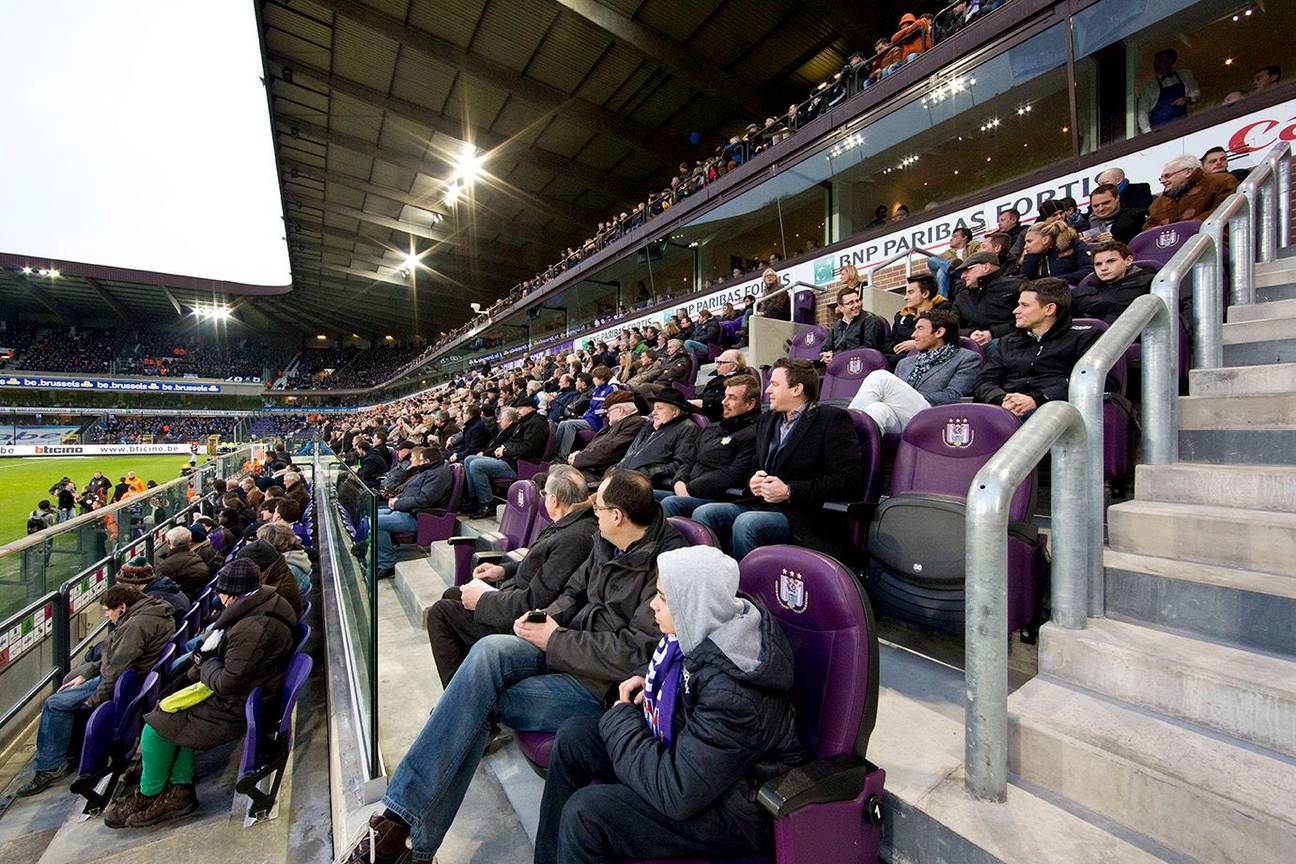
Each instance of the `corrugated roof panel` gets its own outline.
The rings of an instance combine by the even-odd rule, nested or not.
[[[576,153],[589,138],[589,130],[582,125],[559,123],[550,124],[537,143],[546,150],[563,156],[569,159],[573,158]]]
[[[781,0],[742,0],[742,2],[731,2],[714,17],[689,43],[691,48],[700,52],[714,63],[723,67],[740,62],[751,45],[764,36],[771,26],[785,14],[787,4]]]
[[[476,28],[478,20],[486,4],[486,0],[412,0],[408,20],[411,25],[439,36],[461,47],[466,47]]]
[[[339,92],[335,92],[332,97],[332,107],[329,120],[331,130],[349,135],[370,143],[376,143],[384,112],[379,108],[375,108],[366,103]]]
[[[388,163],[379,161],[374,164],[372,174],[368,179],[374,184],[393,188],[405,191],[409,189],[416,173],[403,167],[392,165]]]
[[[560,14],[554,20],[546,38],[539,47],[527,74],[531,74],[537,60],[542,57],[548,61],[565,67],[583,77],[605,51],[612,40],[610,35],[584,18],[574,14]]]
[[[374,160],[370,157],[339,146],[334,146],[329,148],[327,156],[327,164],[328,170],[351,175],[365,177],[369,176]]]
[[[499,112],[509,94],[503,91],[475,80],[460,77],[446,102],[444,114],[449,117],[462,119],[474,126],[489,126]]]
[[[287,131],[292,125],[294,121],[304,121],[321,127],[326,126],[328,120],[327,99],[321,100],[314,96],[307,94],[303,94],[303,100],[280,98],[274,99],[276,117],[280,120],[279,127]],[[305,101],[324,103],[319,106],[300,104]]]
[[[327,46],[328,42],[322,47],[317,44],[306,41],[296,35],[279,30],[269,30],[266,41],[269,50],[296,59],[316,65],[327,65],[331,56],[331,51]]]
[[[648,98],[643,100],[630,116],[634,120],[651,128],[656,128],[666,121],[668,117],[689,99],[693,92],[691,88],[672,78],[666,80],[656,87]]]
[[[683,5],[677,0],[646,0],[639,9],[637,18],[640,23],[649,27],[678,42],[684,42],[702,20],[712,13],[714,9],[729,0],[691,0]],[[740,0],[737,5],[742,6],[749,0]]]
[[[518,141],[534,141],[534,136],[538,134],[548,122],[546,113],[539,110],[519,99],[512,99],[507,102],[494,123],[492,130],[502,135],[512,138],[516,136]]]
[[[486,58],[515,71],[520,72],[526,67],[558,10],[553,0],[509,0],[488,5],[470,47],[472,54]]]
[[[295,6],[283,6],[271,3],[263,4],[263,18],[271,36],[277,31],[293,34],[301,39],[319,46],[330,46],[332,41],[332,29],[326,16],[321,20],[305,14]]]
[[[332,72],[387,93],[399,48],[397,43],[339,15],[335,27],[334,54]]]
[[[580,161],[591,166],[593,170],[602,171],[609,170],[624,158],[631,148],[627,145],[606,135],[597,135],[587,143],[580,153]]]
[[[333,183],[326,189],[325,198],[328,202],[362,210],[365,203],[366,196],[364,192],[350,188],[341,184]]]
[[[590,71],[586,81],[575,94],[598,105],[605,105],[632,73],[640,66],[641,56],[634,50],[614,41],[609,49]]]
[[[444,103],[457,74],[456,68],[415,51],[403,51],[397,65],[392,86],[392,95],[405,100],[439,111]]]
[[[364,0],[364,5],[373,8],[390,16],[405,20],[409,6],[409,0]]]
[[[428,130],[406,122],[394,122],[389,117],[383,128],[378,145],[384,150],[403,157],[421,160],[425,158],[427,141],[430,134]]]
[[[831,46],[821,51],[813,58],[797,70],[796,77],[804,81],[812,87],[836,74],[841,69],[845,62],[845,56]],[[808,89],[805,96],[809,96]]]
[[[644,63],[636,68],[614,91],[603,106],[620,114],[630,104],[641,97],[641,93],[651,80],[659,75],[654,64],[650,63]]]

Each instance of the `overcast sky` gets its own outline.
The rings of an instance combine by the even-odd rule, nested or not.
[[[0,0],[0,118],[0,251],[33,256],[33,263],[75,261],[266,285],[287,285],[290,276],[252,2],[241,0]]]

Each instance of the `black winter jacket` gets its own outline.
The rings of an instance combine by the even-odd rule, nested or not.
[[[688,545],[659,509],[644,536],[622,552],[600,535],[595,536],[591,554],[569,579],[561,594],[546,610],[561,627],[549,639],[545,660],[548,671],[569,673],[599,699],[605,699],[620,682],[639,672],[649,661],[661,634],[649,604],[656,591],[656,559],[661,552],[682,548]]]
[[[437,461],[413,468],[393,509],[401,512],[414,513],[432,511],[446,506],[453,486],[453,475],[449,466],[442,458]]]
[[[225,632],[216,654],[203,660],[199,679],[214,691],[213,695],[193,707],[172,713],[156,709],[145,716],[145,721],[172,744],[204,750],[238,739],[245,731],[244,707],[249,693],[258,685],[273,700],[278,696],[296,640],[295,615],[291,607],[272,586],[264,585],[256,591],[237,600],[222,612],[214,626]]]
[[[662,488],[669,486],[678,471],[691,460],[696,449],[698,428],[688,416],[682,414],[656,430],[650,422],[642,426],[617,466],[638,471],[648,477],[655,487]]]
[[[543,455],[549,433],[549,425],[544,415],[534,411],[525,417],[521,418],[508,429],[508,433],[501,445],[504,449],[504,459],[515,469],[519,459],[539,461]]]
[[[370,488],[378,488],[381,482],[380,478],[389,471],[389,464],[378,451],[376,447],[370,449],[361,460],[357,473],[360,479]]]
[[[506,559],[498,563],[505,568],[505,579],[497,586],[499,590],[482,594],[473,613],[474,619],[503,633],[512,633],[512,623],[526,611],[547,607],[555,601],[572,575],[587,559],[593,546],[598,524],[592,507],[583,506],[543,529],[521,562]]]
[[[996,338],[1001,338],[1014,330],[1015,324],[1013,312],[1017,303],[1017,298],[1023,279],[997,273],[981,279],[976,288],[960,287],[953,300],[953,311],[958,318],[961,333],[968,335],[977,330],[987,330]]]
[[[469,455],[473,455],[483,452],[491,436],[488,427],[480,417],[474,417],[465,424],[462,430],[462,439],[460,445],[454,452],[461,461]]]
[[[720,344],[721,338],[721,328],[718,320],[713,317],[697,324],[689,338],[690,340],[709,345],[716,345]]]
[[[707,499],[727,499],[726,490],[737,487],[744,487],[754,472],[756,427],[761,415],[760,409],[756,408],[749,412],[708,426],[699,433],[690,461],[677,472],[671,482],[683,481],[687,487],[689,496]]]
[[[749,674],[740,669],[708,638],[684,658],[685,671],[673,718],[672,745],[668,748],[661,746],[645,722],[642,707],[620,702],[601,717],[600,729],[616,778],[670,820],[685,821],[714,806],[724,814],[724,821],[757,849],[768,836],[769,818],[755,799],[761,785],[809,759],[808,751],[798,736],[790,691],[795,677],[792,650],[779,625],[759,602],[747,596],[761,611],[763,643],[758,667]]]
[[[1148,293],[1156,273],[1136,266],[1130,268],[1123,278],[1110,283],[1102,282],[1095,277],[1086,284],[1074,289],[1072,304],[1073,317],[1102,319],[1109,324],[1113,323],[1137,297]]]
[[[883,346],[882,327],[880,319],[872,313],[862,310],[848,325],[841,317],[831,327],[827,343],[823,347],[824,351],[839,352],[863,348],[870,348],[881,350]]]
[[[1075,325],[1069,314],[1061,318],[1038,340],[1029,330],[1016,330],[1002,338],[979,373],[974,393],[977,402],[1000,405],[1007,394],[1020,393],[1032,397],[1039,406],[1047,401],[1065,400],[1068,394],[1069,376],[1075,364],[1101,335],[1101,330],[1091,325]]]
[[[629,447],[647,423],[646,418],[638,414],[633,414],[611,424],[604,424],[584,448],[576,452],[570,464],[583,472],[588,480],[599,479],[607,469],[621,461]]]

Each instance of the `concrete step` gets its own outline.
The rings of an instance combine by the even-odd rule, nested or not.
[[[1296,362],[1296,318],[1276,318],[1223,324],[1223,338],[1224,365],[1229,367]]]
[[[1220,503],[1222,490],[1245,490],[1245,499],[1248,509],[1296,513],[1296,465],[1270,465],[1264,466],[1179,463],[1171,465],[1140,465],[1136,467],[1136,496],[1137,500],[1209,505]]]
[[[1132,500],[1108,508],[1109,543],[1113,549],[1141,554],[1249,569],[1278,574],[1292,574],[1292,562],[1296,560],[1296,514],[1244,509],[1226,502],[1210,506],[1152,501]],[[1245,489],[1237,492],[1238,501],[1245,500]],[[1227,490],[1221,490],[1221,500],[1227,497]]]
[[[1184,429],[1179,432],[1179,458],[1187,462],[1202,463],[1263,465],[1289,463],[1296,452],[1296,430],[1282,429],[1252,428],[1248,429]]]
[[[1296,363],[1263,365],[1213,369],[1194,369],[1189,372],[1190,394],[1194,396],[1223,396],[1286,393],[1296,391]]]
[[[1280,864],[1296,857],[1296,823],[1290,803],[1296,799],[1296,768],[1291,761],[1107,700],[1095,694],[1038,677],[1009,697],[1009,770],[1198,861]]]
[[[1285,285],[1296,285],[1296,257],[1280,256],[1277,260],[1266,263],[1256,263],[1255,268],[1255,279],[1257,287],[1262,286]],[[1289,249],[1284,251],[1288,252],[1293,251]]]
[[[1296,429],[1296,390],[1292,392],[1250,395],[1212,396],[1190,396],[1180,397],[1180,430],[1211,429]]]
[[[1258,281],[1255,290],[1255,301],[1260,302],[1272,302],[1285,300],[1296,299],[1296,284],[1276,284],[1262,287]]]
[[[1139,625],[1108,619],[1090,619],[1085,630],[1068,630],[1049,623],[1040,628],[1040,673],[1172,717],[1180,718],[1289,755],[1296,755],[1296,660],[1270,656]]]
[[[869,742],[869,759],[887,770],[884,815],[882,860],[904,864],[911,862],[1020,862],[1024,864],[1072,864],[1092,861],[1129,863],[1165,861],[1162,849],[1129,832],[1115,833],[1066,803],[1025,784],[1010,782],[1004,804],[975,800],[964,787],[963,673],[958,669],[884,642],[880,647],[881,682],[876,725]]]
[[[1276,301],[1262,302],[1246,305],[1230,306],[1227,310],[1227,322],[1232,323],[1281,318],[1296,318],[1296,299]]]
[[[1124,552],[1106,548],[1104,552],[1105,603],[1107,616],[1150,625],[1237,646],[1296,658],[1296,581],[1289,576]]]

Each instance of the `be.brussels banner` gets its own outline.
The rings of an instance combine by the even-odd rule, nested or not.
[[[1160,191],[1159,178],[1162,166],[1173,157],[1188,154],[1199,157],[1212,146],[1224,146],[1230,153],[1229,169],[1250,168],[1257,164],[1263,152],[1279,141],[1296,142],[1296,101],[1290,101],[1118,158],[1109,165],[1095,165],[926,221],[918,213],[901,223],[902,228],[819,257],[776,270],[782,286],[800,282],[821,286],[835,282],[837,269],[844,264],[853,264],[863,271],[899,253],[922,248],[937,255],[946,250],[955,227],[968,227],[978,240],[995,228],[1000,213],[1016,207],[1025,223],[1034,222],[1044,201],[1073,196],[1085,209],[1098,172],[1107,167],[1120,167],[1132,183],[1150,183],[1154,194]],[[578,338],[582,345],[587,338],[606,342],[631,327],[662,323],[682,307],[692,315],[703,307],[714,311],[727,302],[739,304],[747,294],[759,296],[765,291],[758,273],[751,278],[718,291],[675,304],[665,310],[631,319]]]
[[[70,437],[74,438],[80,430],[78,426],[28,426],[0,425],[0,445],[57,445],[62,443]]]
[[[143,443],[139,444],[112,444],[90,445],[73,444],[37,445],[0,445],[0,457],[23,456],[61,456],[140,455],[154,455],[191,454],[191,446],[186,443]]]
[[[101,391],[124,392],[189,393],[199,394],[222,392],[222,386],[218,384],[191,382],[176,380],[155,381],[123,380],[74,377],[56,377],[21,375],[0,375],[0,387],[25,389]]]

